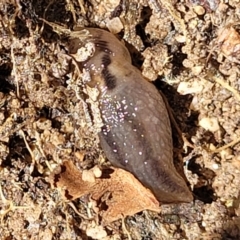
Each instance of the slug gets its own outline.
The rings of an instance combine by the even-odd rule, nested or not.
[[[93,28],[86,28],[90,34],[89,41],[95,44],[95,50],[94,55],[82,63],[82,67],[89,71],[91,78],[91,85],[97,86],[100,91],[99,101],[102,118],[104,125],[100,134],[99,134],[101,146],[106,156],[112,164],[116,167],[122,168],[132,173],[145,187],[149,188],[161,203],[191,202],[193,197],[185,182],[175,169],[173,162],[173,148],[170,121],[164,101],[155,86],[143,78],[140,71],[132,65],[130,54],[124,44],[120,41],[112,34],[104,30]],[[75,54],[79,46],[76,44],[77,38],[70,40],[71,49],[70,47],[70,53]]]

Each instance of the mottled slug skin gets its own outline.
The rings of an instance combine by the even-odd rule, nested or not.
[[[99,98],[102,117],[104,125],[100,134],[100,139],[101,145],[107,157],[114,166],[122,168],[134,174],[145,186],[151,190],[160,202],[165,203],[187,202],[192,201],[193,197],[182,177],[177,172],[173,164],[173,153],[171,129],[168,113],[164,101],[154,85],[146,81],[142,76],[139,70],[132,65],[130,54],[123,44],[112,34],[104,30],[89,28],[92,38],[89,40],[95,43],[96,50],[93,56],[82,65],[91,75],[92,82],[99,88],[101,93]]]

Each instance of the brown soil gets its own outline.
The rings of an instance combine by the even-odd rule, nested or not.
[[[188,0],[184,1],[150,0],[131,1],[113,0],[61,0],[57,1],[33,0],[2,0],[0,4],[0,212],[1,221],[0,239],[45,239],[230,239],[240,239],[240,64],[240,54],[239,1],[231,0],[226,4],[218,0]],[[184,171],[195,197],[195,202],[187,204],[162,205],[160,214],[149,211],[144,211],[106,225],[101,221],[96,204],[86,196],[70,202],[64,201],[57,189],[51,188],[48,178],[51,171],[65,160],[72,161],[81,170],[109,164],[100,148],[97,134],[101,127],[94,91],[89,96],[81,76],[76,77],[76,69],[71,57],[68,53],[68,33],[73,31],[75,26],[84,27],[88,26],[106,29],[118,34],[124,41],[132,56],[133,64],[141,70],[143,75],[165,94],[184,140],[183,151]],[[173,134],[176,148],[178,147],[178,135],[175,130]],[[42,18],[52,24],[45,23]]]

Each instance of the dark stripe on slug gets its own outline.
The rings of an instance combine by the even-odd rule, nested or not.
[[[102,70],[102,75],[104,79],[105,83],[105,84],[109,90],[111,90],[115,88],[116,86],[116,80],[115,76],[112,75],[109,71],[107,67]]]
[[[108,46],[108,43],[105,41],[95,39],[94,42],[97,48],[98,48],[103,51],[104,51],[108,50],[106,51],[110,52],[110,50]]]
[[[104,67],[108,67],[111,63],[111,60],[108,54],[104,54],[104,56],[102,58],[102,63]]]
[[[116,77],[109,72],[108,67],[111,63],[111,60],[108,54],[104,54],[104,56],[102,58],[102,64],[104,67],[102,71],[102,75],[105,82],[105,84],[109,90],[111,90],[115,88],[116,86],[116,81],[117,81]]]

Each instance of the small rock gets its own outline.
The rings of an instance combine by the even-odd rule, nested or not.
[[[218,120],[217,119],[212,117],[213,118],[207,117],[202,118],[199,122],[199,125],[205,129],[206,130],[210,130],[208,131],[214,132],[220,129],[218,122]]]
[[[177,35],[175,38],[176,41],[180,43],[185,43],[186,41],[186,37],[182,35]]]
[[[83,170],[82,175],[82,180],[88,182],[94,183],[95,181],[95,177],[93,172],[89,170]]]
[[[198,5],[193,8],[193,9],[196,14],[201,16],[201,15],[205,14],[205,10],[202,6]]]
[[[177,90],[180,94],[184,95],[188,94],[199,93],[203,90],[203,86],[197,82],[180,82],[179,86],[178,84],[178,88]]]
[[[106,237],[107,237],[107,233],[102,226],[91,226],[93,227],[88,227],[86,231],[87,236],[92,238],[95,239],[102,239]]]
[[[102,173],[101,169],[97,166],[95,166],[92,170],[95,177],[97,178],[101,177]]]
[[[213,170],[214,169],[215,170],[219,169],[219,164],[215,163],[212,165]]]
[[[198,75],[201,73],[204,67],[202,66],[194,66],[192,69],[192,73],[197,76]]]
[[[120,32],[123,28],[123,25],[119,17],[115,17],[115,18],[109,20],[106,25],[110,32],[114,34],[116,34]]]

